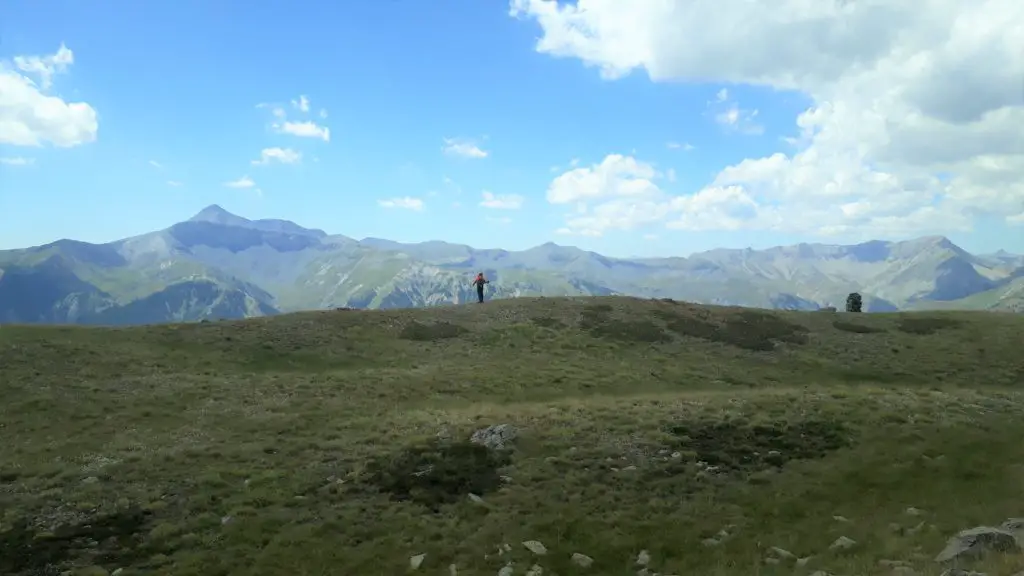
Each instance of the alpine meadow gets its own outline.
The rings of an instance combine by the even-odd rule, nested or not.
[[[774,0],[375,0],[221,1],[3,0],[0,20],[0,576],[1024,576],[1024,1]]]

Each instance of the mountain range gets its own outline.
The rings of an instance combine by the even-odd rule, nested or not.
[[[548,243],[522,251],[483,249],[437,241],[408,244],[377,238],[354,239],[276,219],[248,220],[214,205],[166,229],[100,245],[64,239],[38,247],[0,251],[0,323],[137,324],[260,316],[305,309],[417,307],[474,301],[470,282],[474,273],[481,270],[491,279],[489,297],[601,295],[624,295],[754,307],[811,310],[832,306],[841,309],[849,292],[861,292],[866,312],[917,309],[960,309],[1024,311],[1024,256],[1001,252],[974,256],[940,235],[898,242],[872,241],[854,245],[803,244],[765,249],[717,249],[685,257],[616,259],[573,247]]]

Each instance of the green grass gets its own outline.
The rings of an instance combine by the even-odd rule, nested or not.
[[[1021,515],[1024,451],[1022,316],[988,313],[833,314],[760,311],[624,298],[535,298],[420,310],[312,312],[246,320],[114,329],[74,327],[0,326],[0,574],[18,576],[78,571],[181,575],[390,575],[407,573],[411,555],[425,553],[422,574],[494,574],[510,560],[520,575],[536,562],[549,574],[635,574],[637,553],[648,550],[651,570],[662,574],[777,575],[824,570],[834,574],[890,574],[879,560],[903,560],[923,573],[941,572],[931,560],[951,533]],[[474,430],[503,422],[520,430],[512,450],[491,450],[468,441]],[[999,555],[981,561],[977,568],[995,576],[1024,569],[1020,555]],[[811,559],[804,568],[765,563],[773,545]],[[858,542],[850,551],[830,552],[827,546],[842,535]],[[526,539],[544,542],[548,555],[535,557],[520,544]],[[575,551],[595,559],[589,570],[570,562]]]

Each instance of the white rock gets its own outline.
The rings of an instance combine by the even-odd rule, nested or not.
[[[573,553],[571,559],[574,564],[583,568],[589,568],[593,563],[593,559],[585,554],[577,553]]]
[[[530,567],[525,576],[543,576],[543,568],[539,565],[535,564]]]
[[[912,516],[919,516],[923,514],[923,511],[914,507],[908,507],[905,511],[906,514]]]
[[[476,494],[470,493],[469,492],[468,497],[473,503],[483,505],[484,501],[482,497]]]
[[[807,565],[814,557],[812,556],[807,556],[809,557],[799,558],[797,559],[795,564],[799,567],[803,567]]]
[[[548,552],[546,548],[541,542],[532,540],[522,542],[522,545],[528,550],[533,553],[537,555],[544,555]]]
[[[636,561],[636,565],[643,566],[647,566],[650,562],[651,558],[649,552],[646,550],[641,550],[637,557]]]
[[[856,545],[856,541],[853,540],[845,536],[840,536],[829,546],[830,550],[843,550],[848,549]]]
[[[449,567],[449,576],[458,576],[458,569],[456,565],[457,564],[450,564]]]
[[[511,576],[515,573],[512,565],[512,563],[508,563],[497,572],[498,576]]]
[[[409,563],[411,569],[415,570],[419,569],[423,562],[427,554],[419,554],[411,557]]]
[[[835,521],[843,523],[850,523],[851,521],[847,518],[843,516],[839,515],[834,515],[833,518]]]
[[[772,547],[768,549],[778,557],[782,559],[791,559],[795,558],[795,555],[787,550],[783,549],[779,547]]]

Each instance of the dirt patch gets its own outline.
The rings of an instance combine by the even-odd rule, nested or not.
[[[742,349],[753,351],[769,351],[774,350],[778,342],[802,345],[808,343],[808,329],[804,326],[787,321],[774,314],[752,311],[743,311],[717,322],[712,317],[685,316],[669,311],[657,312],[666,322],[668,329],[680,335],[735,346]]]
[[[458,325],[447,322],[424,323],[413,321],[404,326],[399,335],[401,339],[416,341],[435,341],[445,339],[456,338],[468,332],[468,330]]]
[[[865,325],[851,322],[845,322],[840,320],[836,320],[832,324],[834,328],[841,331],[861,334],[878,333],[885,332],[885,329]]]
[[[908,334],[921,335],[930,335],[944,329],[955,328],[961,326],[962,322],[950,318],[932,317],[904,317],[900,321],[897,327],[900,331]]]
[[[388,493],[396,500],[417,502],[437,512],[441,506],[467,498],[469,493],[481,495],[497,490],[503,484],[498,470],[510,463],[510,455],[467,441],[448,443],[433,441],[425,445],[412,446],[388,458],[382,458],[369,462],[365,482],[376,487],[379,491]]]
[[[792,460],[818,459],[850,444],[849,434],[841,424],[822,420],[810,420],[795,423],[777,422],[753,425],[741,422],[704,422],[675,426],[670,431],[680,439],[680,448],[696,455],[696,459],[726,472],[749,473],[773,467],[779,467]]]
[[[649,343],[670,342],[672,338],[663,327],[651,320],[631,320],[615,318],[611,313],[611,307],[607,305],[592,305],[584,308],[581,318],[580,327],[594,337],[622,342],[635,343]]]
[[[53,532],[40,532],[32,528],[27,520],[23,519],[0,532],[0,574],[13,575],[58,574],[57,567],[70,560],[86,554],[108,560],[119,560],[132,557],[139,553],[136,549],[141,544],[148,518],[146,512],[137,509],[92,518],[79,523],[62,525]]]

